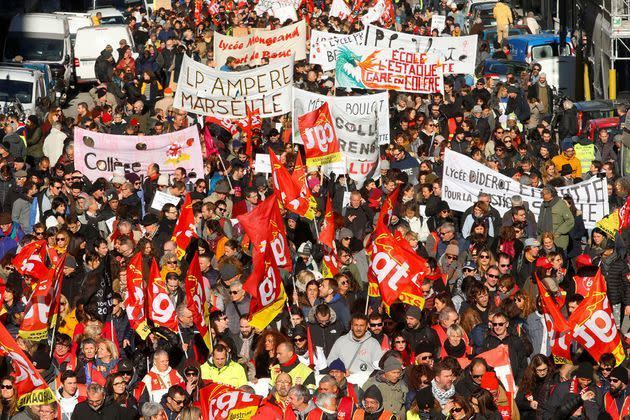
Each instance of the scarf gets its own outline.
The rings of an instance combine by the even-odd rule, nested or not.
[[[444,347],[446,352],[448,356],[452,356],[456,358],[464,357],[466,349],[465,341],[461,340],[460,342],[457,346],[453,346],[448,339],[446,341],[445,339]]]
[[[446,391],[441,390],[437,385],[435,379],[431,381],[432,393],[435,398],[443,408],[447,402],[452,398],[455,393],[455,389],[453,385]]]

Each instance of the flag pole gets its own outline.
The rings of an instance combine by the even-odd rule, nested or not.
[[[369,294],[369,281],[368,284],[366,296],[366,302],[364,314],[367,316],[368,312],[369,304],[370,295]]]
[[[217,153],[217,155],[223,168],[227,180],[231,190],[233,187],[229,177],[229,174],[227,173],[227,169],[222,158],[220,153]]]

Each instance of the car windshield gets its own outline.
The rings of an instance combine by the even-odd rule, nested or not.
[[[16,98],[22,103],[32,103],[33,83],[26,81],[20,81],[4,79],[0,79],[0,102],[10,102]]]
[[[109,16],[107,17],[102,17],[101,20],[101,24],[123,24],[126,22],[125,21],[124,17],[120,16]]]
[[[521,66],[514,63],[503,62],[499,63],[492,63],[488,65],[485,71],[487,73],[494,74],[505,75],[509,73],[514,74],[520,74],[521,70],[525,70],[528,68],[525,66]]]
[[[46,61],[57,62],[62,60],[63,56],[64,44],[62,39],[38,38],[24,37],[23,34],[13,33],[8,36],[5,49],[5,58],[10,60],[17,56],[22,56],[27,61]]]

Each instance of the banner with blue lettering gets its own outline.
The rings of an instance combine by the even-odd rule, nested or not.
[[[136,173],[141,177],[147,173],[148,165],[155,162],[159,165],[161,174],[172,174],[176,168],[183,167],[192,178],[203,176],[203,168],[202,153],[197,126],[193,126],[182,130],[157,136],[131,136],[117,135],[95,132],[75,127],[74,132],[74,167],[93,181],[100,177],[110,179],[114,173]]]

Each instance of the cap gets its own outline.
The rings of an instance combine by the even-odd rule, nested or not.
[[[552,264],[551,263],[548,259],[547,257],[539,257],[536,262],[536,267],[538,267],[546,269],[550,269],[552,268]]]
[[[19,170],[14,173],[15,178],[22,178],[27,177],[27,172],[24,170]]]
[[[561,147],[562,151],[565,151],[574,147],[574,144],[571,138],[565,138],[561,143]]]
[[[497,377],[495,373],[493,372],[487,372],[483,374],[481,382],[480,387],[489,391],[498,390],[499,388],[499,382]]]
[[[400,369],[403,367],[401,360],[396,357],[392,356],[389,356],[385,361],[383,365],[383,372],[388,372]]]
[[[407,310],[406,311],[406,316],[412,317],[420,321],[422,317],[422,313],[421,309],[415,306],[409,306]]]
[[[354,236],[352,231],[348,228],[342,228],[338,231],[337,236],[337,237],[340,241],[343,238],[352,237]]]
[[[539,241],[535,238],[527,238],[524,243],[524,247],[538,247],[538,249],[541,245]]]
[[[586,254],[580,254],[576,259],[576,265],[578,269],[582,267],[592,266],[593,264],[592,260],[590,256]]]
[[[223,264],[219,267],[219,271],[221,279],[225,281],[233,278],[241,274],[241,272],[234,265],[227,263]]]
[[[467,260],[463,266],[463,269],[468,269],[473,270],[477,269],[477,265],[474,261],[470,260]]]
[[[594,373],[594,369],[592,364],[587,362],[582,362],[574,372],[574,377],[578,378],[593,379]]]
[[[302,243],[299,247],[297,251],[297,254],[301,256],[310,256],[312,251],[312,246],[310,242],[311,241],[307,241]]]
[[[5,212],[1,213],[0,214],[0,225],[12,224],[12,219],[10,214]]]
[[[169,179],[168,175],[164,174],[161,174],[158,179],[157,184],[159,186],[168,186],[169,184]]]
[[[138,174],[134,173],[129,173],[125,174],[125,179],[129,182],[134,183],[141,180]]]
[[[172,96],[173,94],[173,93],[172,89],[167,87],[163,92],[165,96]]]
[[[459,255],[459,249],[458,245],[452,243],[446,246],[445,255],[448,254],[455,255]]]
[[[126,359],[122,359],[118,362],[117,367],[117,371],[120,372],[133,372],[134,368],[133,364],[130,360]]]
[[[418,342],[415,347],[414,350],[415,355],[418,355],[424,353],[433,353],[434,349],[431,343],[423,340],[423,341]]]
[[[154,214],[150,213],[149,213],[144,216],[144,217],[141,222],[141,225],[145,227],[153,225],[158,223],[158,219],[157,218]]]
[[[435,401],[430,386],[426,386],[418,391],[416,393],[415,401],[420,411],[434,408]]]
[[[328,368],[328,372],[335,370],[336,371],[346,372],[346,367],[344,363],[341,359],[337,358],[331,362]]]
[[[563,164],[560,173],[560,175],[565,176],[569,175],[573,173],[573,169],[571,165],[569,164]]]

